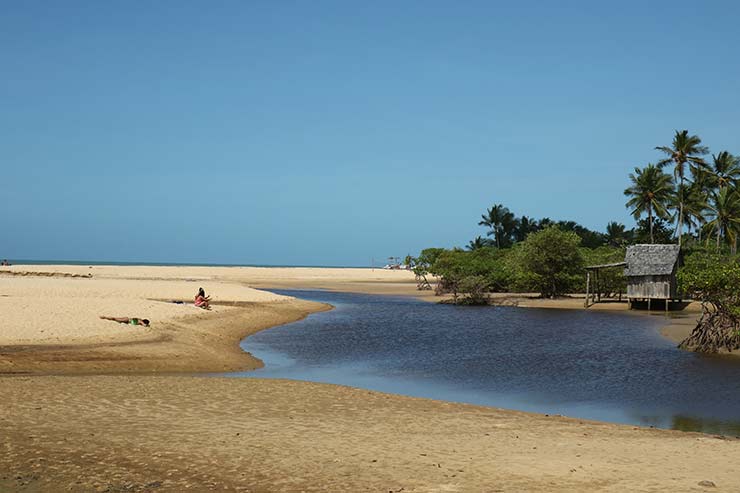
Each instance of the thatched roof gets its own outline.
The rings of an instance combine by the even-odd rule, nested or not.
[[[671,275],[679,259],[680,247],[675,244],[642,244],[631,246],[627,248],[625,259],[627,266],[625,270],[625,276],[667,275]]]

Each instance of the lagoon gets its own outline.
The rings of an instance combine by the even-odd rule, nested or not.
[[[257,333],[242,342],[242,348],[265,362],[264,369],[229,375],[242,377],[281,378],[331,383],[420,397],[645,426],[740,435],[740,358],[704,356],[679,350],[657,331],[667,321],[661,316],[567,310],[502,307],[464,307],[435,304],[409,298],[320,291],[273,290],[277,293],[332,304],[336,309],[311,315],[307,319]]]

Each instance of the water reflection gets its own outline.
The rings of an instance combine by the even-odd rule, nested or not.
[[[341,384],[401,394],[592,419],[677,429],[740,435],[740,362],[729,358],[710,358],[677,350],[674,344],[661,337],[656,330],[665,319],[596,312],[498,307],[460,307],[433,304],[400,298],[314,291],[276,291],[285,294],[334,304],[336,310],[315,314],[302,321],[258,333],[244,341],[243,348],[266,362],[265,368],[236,376],[286,378]]]

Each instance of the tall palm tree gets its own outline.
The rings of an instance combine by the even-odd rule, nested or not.
[[[631,213],[636,220],[646,213],[648,217],[650,232],[650,241],[654,244],[653,223],[654,216],[665,219],[669,216],[666,208],[674,192],[673,179],[654,164],[648,164],[644,169],[637,168],[629,176],[631,183],[630,187],[624,190],[624,195],[629,197],[625,207],[632,209]]]
[[[681,246],[682,228],[684,221],[683,215],[684,199],[680,192],[684,191],[680,188],[684,183],[686,166],[688,166],[693,173],[706,166],[706,164],[700,156],[704,155],[708,153],[708,149],[701,145],[701,139],[695,135],[689,135],[688,130],[676,131],[671,146],[659,146],[655,148],[668,156],[657,163],[658,167],[662,168],[671,163],[674,163],[674,177],[679,183],[678,209],[679,209],[677,230],[678,242]]]
[[[709,221],[706,226],[712,234],[716,233],[716,246],[719,251],[722,236],[730,245],[735,245],[738,232],[740,228],[740,195],[734,190],[726,187],[713,192],[708,210],[708,215]]]
[[[669,207],[674,210],[679,210],[679,199],[683,199],[683,226],[686,226],[689,236],[694,228],[701,233],[701,226],[706,223],[704,216],[707,206],[707,194],[699,182],[696,181],[690,184],[686,183],[676,186],[676,192],[669,200]],[[671,220],[678,221],[678,214],[673,214]],[[678,223],[675,228],[678,229]]]
[[[716,155],[712,155],[713,160],[710,171],[718,188],[721,189],[731,185],[736,185],[740,179],[740,157],[734,156],[727,151],[723,151]]]
[[[495,246],[501,248],[509,245],[512,232],[516,224],[515,216],[509,209],[500,204],[495,204],[482,215],[482,219],[478,224],[490,228],[486,235],[494,236],[495,242]]]
[[[716,189],[716,178],[710,168],[700,169],[694,176],[689,195],[695,202],[689,208],[695,211],[701,209],[696,218],[700,226],[697,229],[698,241],[701,243],[703,227],[707,223],[705,215],[711,193]]]

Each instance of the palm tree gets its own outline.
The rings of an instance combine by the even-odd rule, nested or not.
[[[482,219],[478,224],[490,228],[486,235],[494,236],[496,247],[502,247],[509,246],[511,234],[516,224],[515,216],[509,209],[500,204],[496,204],[488,209],[486,214],[482,215]]]
[[[486,247],[491,246],[491,240],[477,236],[474,240],[470,240],[466,248],[471,251]]]
[[[526,216],[522,216],[517,222],[516,227],[514,231],[514,237],[517,242],[525,240],[528,234],[535,232],[540,228],[536,220],[532,218]]]
[[[725,187],[713,193],[711,199],[708,210],[709,211],[708,218],[710,219],[706,226],[711,233],[716,233],[716,242],[717,250],[720,250],[720,242],[722,237],[734,247],[740,225],[740,196],[737,191]]]
[[[707,208],[707,195],[700,183],[696,181],[690,184],[685,183],[678,186],[676,192],[669,200],[670,208],[675,210],[679,209],[679,199],[683,198],[683,226],[686,226],[689,236],[695,227],[701,233],[701,227],[706,221],[704,217],[704,213]],[[679,216],[675,213],[671,219],[677,221]]]
[[[614,221],[607,223],[606,232],[606,240],[609,245],[617,247],[621,246],[627,242],[627,234],[625,229],[625,225]]]
[[[736,185],[740,177],[740,157],[736,157],[726,151],[722,151],[717,155],[712,155],[713,161],[710,170],[716,184],[719,189],[725,188],[729,185]]]
[[[666,206],[669,202],[674,192],[673,179],[654,164],[648,164],[644,169],[636,168],[629,176],[632,185],[624,191],[624,195],[629,197],[625,207],[632,209],[631,213],[637,221],[643,214],[647,213],[650,231],[650,241],[654,244],[653,221],[654,215],[663,219],[668,217]]]
[[[681,187],[684,183],[686,164],[693,173],[707,165],[700,156],[708,153],[708,149],[701,145],[701,139],[695,135],[689,135],[687,130],[677,131],[676,129],[671,147],[659,146],[655,148],[668,156],[668,157],[658,162],[658,167],[662,168],[670,163],[674,163],[674,178],[678,180]],[[679,247],[681,244],[682,226],[684,222],[683,216],[684,198],[679,192],[678,200],[679,210],[677,232]],[[684,191],[679,188],[680,192]]]
[[[551,226],[555,224],[553,220],[548,217],[544,217],[537,221],[538,229],[539,230],[544,229]]]

